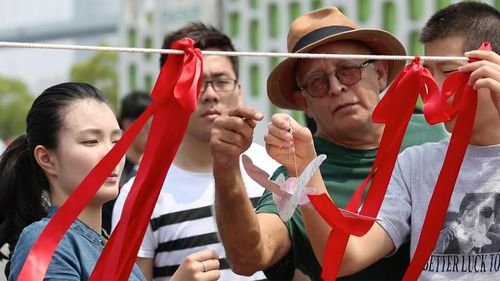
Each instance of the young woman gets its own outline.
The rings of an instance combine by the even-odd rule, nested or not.
[[[0,260],[5,259],[10,260],[5,272],[11,281],[16,279],[32,246],[50,219],[88,173],[110,150],[121,137],[122,133],[115,116],[102,94],[93,86],[82,83],[63,83],[47,89],[35,100],[27,117],[27,125],[26,134],[19,137],[11,144],[0,158],[0,229],[0,247],[8,243],[11,255],[0,254]],[[103,204],[117,196],[119,182],[124,162],[120,162],[104,183],[88,206],[84,209],[68,230],[56,249],[46,274],[45,280],[88,280],[106,241],[101,229],[101,209]],[[188,255],[170,280],[215,280],[220,276],[218,256],[215,251],[207,250]],[[138,267],[134,266],[129,280],[145,280]]]
[[[32,246],[50,219],[71,194],[88,172],[99,162],[121,137],[122,133],[112,110],[98,90],[91,85],[80,83],[63,83],[49,88],[36,98],[28,115],[26,134],[19,137],[6,149],[0,160],[0,245],[7,243],[12,254],[6,273],[10,270],[9,280],[16,279]],[[54,254],[45,277],[46,280],[84,280],[88,279],[103,248],[106,240],[101,233],[101,205],[117,196],[118,185],[123,165],[122,160],[104,183],[88,206],[84,209],[62,239]],[[132,280],[145,280],[137,266],[130,275]],[[2,254],[1,259],[10,259]]]

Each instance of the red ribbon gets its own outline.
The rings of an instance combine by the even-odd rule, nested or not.
[[[424,267],[435,247],[441,228],[445,221],[447,211],[449,204],[466,150],[471,136],[477,108],[477,94],[471,85],[467,84],[471,73],[456,72],[449,76],[444,83],[442,91],[441,103],[444,116],[450,120],[456,116],[457,117],[443,165],[438,178],[426,215],[415,253],[409,266],[404,276],[403,280],[416,280],[420,275]],[[489,43],[483,43],[479,49],[491,51],[491,47]],[[453,104],[449,105],[447,101],[453,96]],[[426,109],[424,104],[424,114]]]
[[[357,214],[365,189],[370,181],[372,182],[359,214],[365,216],[376,217],[378,213],[386,191],[395,163],[403,137],[419,93],[424,103],[424,113],[427,121],[431,124],[448,121],[458,115],[457,122],[451,138],[445,161],[434,193],[431,200],[421,236],[416,252],[404,279],[411,280],[418,278],[434,247],[441,227],[444,221],[450,197],[469,141],[476,110],[477,98],[475,91],[467,84],[470,74],[466,73],[455,73],[446,79],[441,93],[430,72],[421,66],[418,57],[411,64],[405,67],[392,84],[384,97],[377,106],[372,117],[374,122],[385,124],[385,128],[376,158],[370,173],[354,193],[346,209]],[[363,236],[371,227],[374,222],[359,218],[345,218],[326,193],[319,195],[308,195],[318,212],[332,228],[326,244],[323,266],[322,279],[327,280],[334,280],[337,275],[345,250],[350,235]],[[480,49],[485,50],[491,50],[488,44],[483,44]],[[454,95],[453,103],[449,105],[448,100]]]
[[[126,200],[121,220],[105,248],[91,276],[91,280],[128,280],[139,247],[167,171],[186,130],[189,117],[196,107],[197,94],[201,85],[202,61],[201,51],[193,48],[194,41],[190,39],[183,39],[173,44],[172,48],[185,50],[183,56],[171,55],[162,69],[151,94],[153,102],[105,157],[93,168],[49,222],[33,246],[20,273],[18,280],[43,280],[54,251],[67,230],[80,213],[87,205],[112,171],[120,161],[135,137],[150,117],[154,114],[151,129],[137,176],[130,193]]]

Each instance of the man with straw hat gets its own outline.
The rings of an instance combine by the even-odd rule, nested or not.
[[[327,154],[327,158],[320,168],[330,194],[339,207],[345,207],[354,191],[369,172],[375,158],[384,127],[371,121],[371,114],[379,100],[379,95],[395,77],[405,64],[403,60],[369,60],[362,58],[351,57],[339,59],[286,59],[273,70],[268,79],[268,97],[278,107],[303,111],[316,122],[318,128],[313,139],[317,154]],[[270,192],[265,192],[255,213],[244,191],[238,163],[238,156],[246,150],[251,142],[255,121],[262,119],[262,114],[251,108],[242,107],[226,112],[216,120],[212,134],[211,146],[214,159],[214,174],[216,186],[215,209],[218,227],[231,267],[235,272],[248,275],[263,269],[269,279],[288,280],[293,278],[295,269],[299,269],[314,280],[320,280],[321,267],[315,257],[306,233],[300,211],[296,210],[291,219],[285,222],[281,220]],[[334,7],[313,11],[297,18],[290,27],[287,45],[289,52],[300,53],[372,55],[405,55],[405,49],[395,37],[383,30],[360,28]],[[408,248],[354,276],[350,279],[400,279],[408,262],[409,255]],[[413,116],[402,147],[419,144],[446,137],[443,128],[429,129],[421,116]],[[282,167],[274,173],[273,178],[282,173],[288,176],[298,176]]]

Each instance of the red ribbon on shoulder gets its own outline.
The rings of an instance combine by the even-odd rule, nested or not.
[[[144,154],[134,183],[130,193],[126,200],[120,222],[107,244],[96,265],[90,279],[95,280],[128,280],[133,265],[136,259],[137,253],[165,176],[186,130],[190,115],[196,108],[197,96],[202,82],[202,56],[199,49],[194,49],[194,43],[192,39],[185,38],[174,43],[172,48],[184,50],[184,55],[170,55],[162,69],[151,93],[153,100],[151,104],[107,155],[93,168],[63,205],[49,222],[33,246],[20,273],[18,280],[43,280],[53,254],[59,242],[75,219],[87,205],[122,158],[135,137],[150,117],[154,114]]]
[[[374,122],[386,124],[377,155],[370,173],[354,193],[346,209],[357,214],[374,218],[378,213],[394,168],[401,143],[419,94],[424,102],[424,114],[428,123],[433,124],[445,122],[457,117],[456,124],[450,142],[445,160],[428,211],[416,252],[405,276],[406,281],[418,278],[434,247],[441,227],[444,221],[449,202],[471,133],[477,104],[477,96],[474,90],[467,84],[470,74],[457,72],[449,76],[445,82],[441,93],[430,72],[421,66],[418,57],[411,64],[405,67],[397,77],[375,109],[372,118]],[[332,228],[326,245],[323,263],[322,280],[334,280],[337,275],[345,250],[350,235],[363,236],[372,226],[373,222],[359,217],[344,217],[338,208],[327,194],[308,195],[312,203],[318,212]],[[361,210],[358,212],[365,189],[371,180],[371,185],[368,191]],[[484,43],[480,50],[491,50],[489,43]],[[452,105],[447,101],[453,96]]]

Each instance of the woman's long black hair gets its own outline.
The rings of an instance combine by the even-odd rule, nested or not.
[[[4,259],[9,260],[23,228],[32,223],[41,219],[46,216],[49,203],[49,184],[47,178],[34,158],[34,147],[41,145],[48,149],[56,149],[58,145],[57,136],[63,124],[66,108],[75,101],[90,99],[100,102],[107,102],[103,95],[94,87],[88,84],[71,82],[56,85],[47,89],[35,99],[26,119],[27,126],[26,134],[20,136],[11,143],[0,157],[0,247],[7,243],[10,254],[6,255],[0,252],[0,261]],[[4,271],[8,277],[9,264]]]

